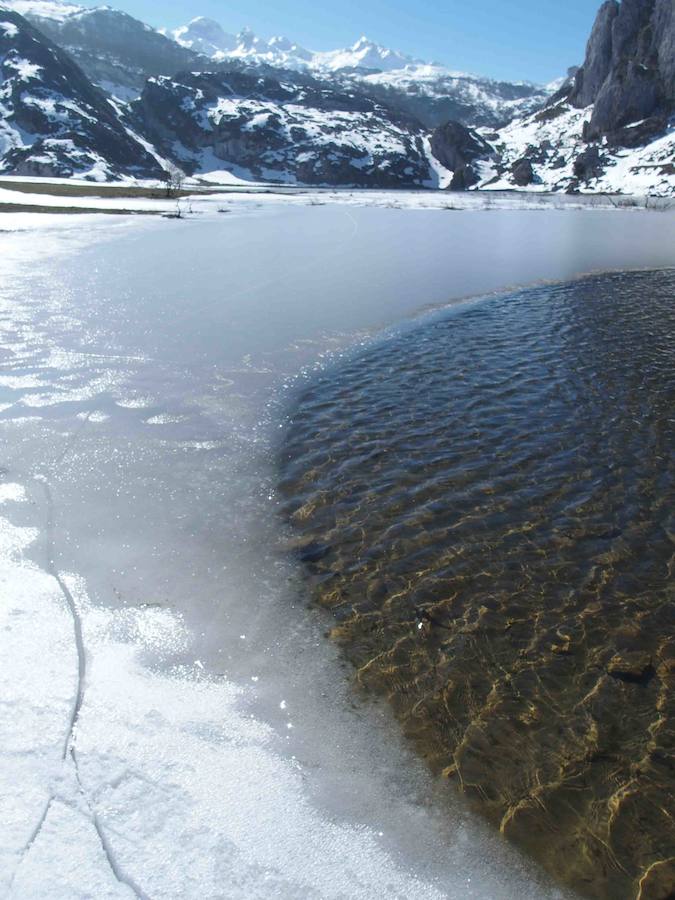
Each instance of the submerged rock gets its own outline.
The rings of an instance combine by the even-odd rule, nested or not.
[[[630,651],[616,654],[608,665],[608,672],[611,677],[629,683],[647,685],[656,675],[656,671],[653,665],[651,654],[641,651]]]

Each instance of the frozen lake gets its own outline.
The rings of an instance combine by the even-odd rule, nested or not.
[[[355,697],[317,614],[307,612],[299,574],[287,555],[274,492],[273,449],[289,389],[326,359],[433,306],[541,280],[564,280],[593,270],[674,266],[673,214],[607,211],[448,211],[242,203],[227,215],[183,221],[105,222],[94,218],[0,235],[0,469],[0,579],[3,585],[0,732],[0,792],[11,800],[0,824],[0,885],[13,897],[251,898],[360,897],[554,898],[563,894],[467,812],[460,799],[431,781],[401,741],[386,712]]]

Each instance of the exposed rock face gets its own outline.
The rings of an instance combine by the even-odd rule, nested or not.
[[[627,125],[650,117],[668,115],[675,107],[675,22],[672,0],[624,0],[620,5],[614,0],[609,0],[601,8],[588,44],[585,63],[579,71],[570,100],[577,107],[595,106],[586,131],[586,138],[594,139],[611,134]]]
[[[570,76],[544,107],[527,116],[513,121],[488,138],[492,153],[484,153],[481,177],[470,182],[469,187],[504,189],[536,185],[552,191],[592,191],[668,195],[675,195],[675,129],[670,119],[675,111],[675,0],[608,0],[601,6],[588,43],[584,65]]]
[[[155,145],[189,172],[225,170],[262,180],[310,184],[379,187],[420,186],[430,181],[430,165],[425,151],[424,132],[419,124],[359,95],[330,89],[326,83],[305,75],[268,69],[229,67],[216,73],[184,73],[174,78],[150,79],[134,109],[134,120]]]
[[[493,149],[480,135],[458,122],[451,121],[433,131],[430,140],[430,145],[433,155],[445,168],[453,172],[453,177],[449,186],[451,190],[462,191],[473,187],[481,178],[475,163],[490,157],[493,153]]]
[[[455,171],[466,164],[489,155],[492,151],[488,143],[475,132],[458,122],[451,121],[433,131],[430,141],[432,151],[441,164],[451,171]]]
[[[592,146],[580,153],[574,161],[573,170],[575,177],[582,182],[587,182],[594,178],[600,177],[604,171],[607,158],[602,155],[598,147]]]
[[[0,171],[21,175],[54,176],[82,175],[99,179],[124,174],[159,178],[162,170],[156,160],[123,124],[116,110],[102,91],[95,88],[68,55],[47,39],[25,19],[16,13],[0,8]]]
[[[594,103],[602,86],[610,72],[612,61],[612,25],[619,12],[619,3],[615,0],[605,0],[597,16],[587,45],[585,65],[577,70],[576,77],[574,100],[576,105],[582,108]]]
[[[528,158],[523,157],[517,160],[513,163],[511,171],[515,185],[522,187],[532,184],[535,180],[535,175],[532,163]]]

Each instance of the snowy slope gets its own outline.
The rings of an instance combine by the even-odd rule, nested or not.
[[[6,0],[5,4],[0,0],[0,4],[19,12],[23,9],[26,17],[46,36],[68,52],[93,82],[123,101],[138,96],[147,77],[162,74],[172,74],[183,68],[199,68],[199,57],[144,23],[125,13],[108,6],[85,8],[56,0]]]
[[[642,195],[651,194],[666,196],[675,194],[675,128],[670,128],[656,138],[639,147],[620,147],[611,144],[606,138],[590,145],[584,139],[584,128],[592,118],[593,106],[580,110],[564,102],[532,116],[512,122],[502,130],[494,144],[497,160],[492,166],[488,165],[478,187],[496,190],[525,186],[528,190],[602,192]],[[531,165],[532,177],[526,184],[518,185],[514,172],[523,160]]]
[[[415,118],[430,129],[452,118],[473,126],[485,125],[498,126],[541,105],[552,91],[526,83],[507,83],[454,72],[438,65],[429,65],[406,54],[381,45],[363,36],[350,47],[316,53],[285,37],[264,38],[245,28],[237,34],[227,32],[218,22],[200,15],[176,30],[160,32],[111,7],[82,8],[64,0],[7,0],[8,7],[23,11],[41,31],[69,52],[93,81],[123,101],[139,96],[146,78],[161,75],[173,75],[182,70],[206,71],[215,64],[234,62],[310,73],[334,86],[335,81]]]
[[[140,100],[132,106],[137,129],[146,134],[164,156],[173,158],[190,173],[226,170],[241,177],[290,183],[376,187],[437,186],[438,174],[430,164],[424,130],[416,123],[364,97],[333,88],[309,76],[278,79],[270,69],[263,78],[256,70],[231,69],[218,73],[185,73],[179,77],[150,79]]]
[[[386,48],[370,40],[365,36],[361,36],[352,46],[346,49],[325,52],[315,53],[312,60],[313,68],[335,71],[344,69],[357,68],[387,72],[395,71],[411,65],[417,65],[419,61],[398,51]]]
[[[532,190],[598,191],[675,196],[675,7],[671,0],[653,0],[620,4],[614,0],[607,0],[600,9],[588,42],[583,66],[575,70],[543,109],[523,119],[511,122],[497,136],[488,136],[493,148],[472,171],[478,187],[499,189],[517,187]]]
[[[351,47],[323,52],[309,51],[286,37],[278,36],[266,39],[259,36],[247,27],[235,35],[226,32],[218,22],[204,17],[197,17],[186,25],[169,33],[173,39],[183,47],[202,53],[218,61],[228,58],[241,59],[253,63],[263,63],[275,67],[331,72],[354,68],[382,71],[392,71],[417,62],[413,58],[379,45],[362,36]]]
[[[161,169],[153,156],[125,126],[104,94],[94,87],[66,54],[48,41],[25,19],[13,12],[0,8],[0,171],[22,175],[80,175],[101,180],[122,174],[152,177],[161,174]]]
[[[273,37],[268,40],[255,35],[248,27],[236,34],[229,34],[214,20],[199,16],[186,25],[170,32],[170,36],[181,46],[204,55],[217,62],[221,62],[228,59],[242,60],[252,64],[264,64],[278,68],[303,70],[311,68],[315,55],[282,36]]]
[[[466,73],[452,71],[439,65],[409,64],[402,68],[381,72],[362,73],[353,77],[358,88],[417,117],[425,126],[432,128],[452,120],[475,126],[498,126],[541,107],[553,93],[550,87],[542,87],[526,82],[502,82]]]

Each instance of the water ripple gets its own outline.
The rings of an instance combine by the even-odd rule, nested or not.
[[[300,398],[288,428],[282,455],[282,490],[316,601],[335,615],[334,636],[356,667],[359,685],[388,697],[404,729],[435,770],[455,779],[501,829],[540,858],[561,879],[593,897],[662,900],[675,885],[675,769],[673,765],[675,652],[675,272],[606,275],[497,298],[448,314],[369,349],[320,377]]]

